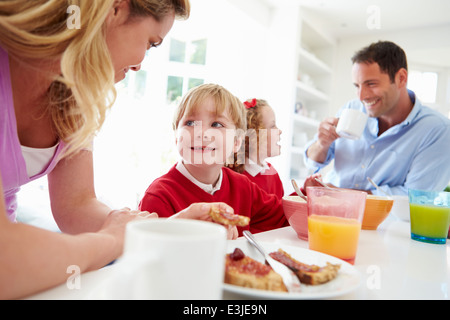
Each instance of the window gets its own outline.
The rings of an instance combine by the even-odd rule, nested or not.
[[[179,101],[185,92],[191,89],[204,83],[203,79],[192,78],[188,78],[186,82],[183,77],[172,76],[168,76],[167,89],[167,99],[168,103],[171,103]],[[183,88],[185,83],[187,83],[187,88]]]
[[[183,92],[183,77],[172,76],[168,76],[167,89],[167,100],[170,104],[171,103],[175,101],[180,97],[182,96]]]
[[[170,42],[170,48],[169,61],[177,62],[181,62],[181,63],[185,62],[186,50],[186,42],[180,41],[172,38]]]
[[[167,77],[167,91],[166,99],[169,104],[176,102],[189,90],[194,87],[204,83],[204,79],[200,74],[206,65],[207,43],[207,39],[200,39],[188,41],[182,41],[172,38],[170,41],[169,62],[176,63],[176,67],[173,68],[173,73]]]
[[[188,82],[188,88],[186,89],[190,90],[190,89],[200,85],[204,83],[204,80],[202,79],[190,78]]]
[[[145,94],[147,77],[147,72],[143,70],[140,70],[136,73],[135,78],[134,95],[136,99],[138,99],[142,98]]]
[[[192,41],[191,46],[190,63],[193,64],[205,65],[206,61],[206,53],[207,41],[206,39],[202,39],[200,40]]]
[[[424,71],[411,70],[409,73],[408,86],[412,91],[414,91],[418,98],[424,103],[436,103],[436,97],[438,81],[438,75],[436,72]]]

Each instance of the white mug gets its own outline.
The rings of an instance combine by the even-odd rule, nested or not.
[[[368,116],[367,114],[359,110],[353,109],[344,109],[341,114],[336,129],[337,134],[341,137],[349,139],[356,140],[360,138],[363,132],[367,122]]]
[[[119,260],[116,278],[120,279],[122,291],[116,297],[124,299],[190,299],[221,299],[224,276],[224,268],[227,237],[225,228],[220,225],[205,221],[178,219],[153,219],[128,223],[126,228],[124,254]]]

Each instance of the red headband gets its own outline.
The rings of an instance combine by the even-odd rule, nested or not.
[[[252,102],[245,101],[244,104],[246,107],[246,109],[249,109],[255,107],[257,102],[256,98],[255,98],[250,101]]]

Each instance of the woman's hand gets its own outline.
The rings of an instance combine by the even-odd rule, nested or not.
[[[111,235],[115,239],[116,243],[116,248],[121,252],[118,254],[121,254],[123,250],[124,241],[126,224],[132,221],[139,220],[143,220],[153,218],[158,218],[158,214],[145,211],[132,210],[128,208],[124,208],[119,210],[112,210],[108,215],[104,224],[99,232]]]

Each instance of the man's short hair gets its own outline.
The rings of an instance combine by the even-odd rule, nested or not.
[[[391,82],[395,82],[395,76],[401,68],[408,70],[407,65],[407,59],[404,50],[394,43],[387,41],[379,41],[368,46],[355,53],[355,54],[352,58],[352,63],[368,63],[366,64],[377,63],[379,66],[381,71],[389,75]]]

